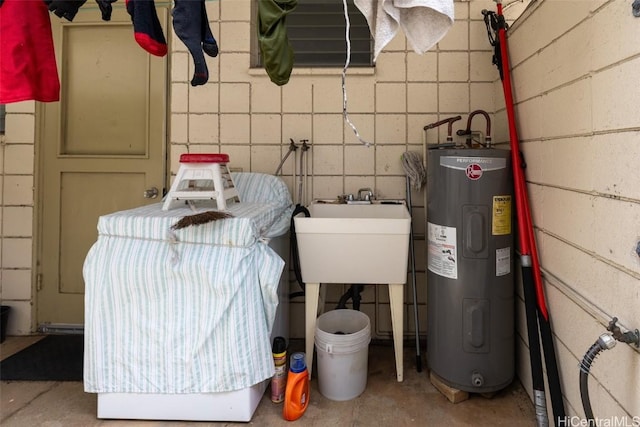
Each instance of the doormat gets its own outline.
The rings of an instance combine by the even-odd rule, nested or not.
[[[84,335],[49,335],[32,345],[0,362],[0,380],[7,381],[83,381],[83,367]]]

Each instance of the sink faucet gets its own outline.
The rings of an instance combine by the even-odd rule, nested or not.
[[[363,201],[371,201],[374,197],[371,188],[362,188],[358,190],[358,200]],[[364,198],[363,195],[362,195],[364,192]]]

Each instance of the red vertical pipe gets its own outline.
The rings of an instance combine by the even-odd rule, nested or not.
[[[511,153],[514,177],[519,236],[520,242],[520,252],[522,256],[530,256],[534,273],[534,280],[536,291],[537,305],[544,318],[548,321],[548,315],[537,254],[529,204],[526,183],[524,175],[522,159],[519,147],[519,139],[516,128],[514,106],[507,44],[505,28],[501,27],[498,31],[498,35],[501,53],[502,67],[504,71],[502,80],[509,128]],[[502,17],[502,4],[497,2],[497,14]]]
[[[498,17],[501,22],[498,29],[503,76],[503,87],[508,118],[516,197],[516,202],[521,242],[521,256],[529,256],[531,264],[522,270],[527,270],[527,275],[522,274],[524,280],[529,281],[533,275],[537,305],[538,321],[544,353],[555,425],[558,426],[567,421],[564,405],[562,390],[549,317],[544,292],[539,262],[524,173],[524,168],[519,149],[519,141],[516,128],[515,117],[506,34],[506,26],[504,22],[501,0],[496,0]],[[536,364],[539,365],[539,349]]]

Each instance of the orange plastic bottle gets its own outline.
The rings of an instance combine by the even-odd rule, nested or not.
[[[283,412],[283,417],[285,420],[292,421],[296,420],[304,414],[309,403],[309,374],[306,365],[305,354],[301,352],[297,352],[292,354],[290,361],[290,368],[288,373]]]

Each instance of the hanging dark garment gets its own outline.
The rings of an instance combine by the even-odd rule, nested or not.
[[[71,22],[80,9],[86,2],[86,0],[44,0],[45,3],[50,11],[60,18],[64,18]]]
[[[5,0],[0,8],[0,103],[4,104],[28,100],[34,100],[44,102],[53,102],[59,100],[60,92],[60,85],[55,56],[49,12],[45,3],[41,1]]]
[[[272,82],[278,85],[285,85],[289,80],[294,62],[294,53],[288,39],[285,22],[286,16],[296,8],[297,4],[297,0],[284,0],[280,1],[270,0],[258,0],[258,39],[261,52],[263,65]]]
[[[218,46],[210,28],[205,5],[205,0],[175,0],[175,5],[172,11],[173,21],[173,25],[175,33],[185,45],[188,49],[193,59],[194,65],[194,73],[190,84],[193,86],[203,85],[207,83],[209,76],[208,69],[204,54],[214,57],[218,55]]]

